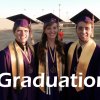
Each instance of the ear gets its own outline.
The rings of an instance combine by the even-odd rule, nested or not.
[[[93,39],[94,35],[94,27],[92,27],[91,32],[91,36]]]

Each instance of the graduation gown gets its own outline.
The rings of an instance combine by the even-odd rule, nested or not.
[[[19,89],[14,89],[12,85],[10,86],[12,87],[5,87],[7,88],[2,87],[2,88],[0,87],[1,92],[0,97],[1,100],[36,100],[36,96],[35,93],[36,95],[36,90],[31,83],[31,87],[22,87],[24,88],[17,90]],[[13,84],[12,76],[12,72],[11,57],[10,52],[8,47],[5,48],[5,49],[0,52],[0,71],[1,69],[0,73],[5,73],[3,72],[11,73],[11,76],[7,77],[6,77],[0,81],[2,81],[2,83],[6,84],[5,80],[6,78],[9,79],[7,78],[11,79],[11,84]],[[31,67],[30,68],[29,64],[28,60],[27,60],[25,55],[22,53],[24,66],[24,76],[28,76],[32,78],[31,79],[35,77],[35,71],[34,58],[32,52],[31,53],[31,64],[30,62]],[[20,59],[19,57],[18,59]]]
[[[50,90],[50,94],[47,94],[44,92],[39,88],[38,89],[38,99],[36,100],[56,100],[54,99],[59,100],[64,100],[63,96],[61,95],[63,95],[63,91],[60,92],[59,89],[58,85],[57,87],[51,87]],[[48,56],[47,54],[48,58],[48,68],[50,80],[50,84],[52,84],[54,80],[54,76],[58,76],[57,65],[57,59],[56,57],[54,64],[52,61],[51,55],[49,49],[48,51]],[[38,56],[39,52],[38,54],[38,49],[39,43],[38,43],[34,45],[35,55],[35,59],[37,59],[37,67],[39,70],[39,61]],[[52,74],[51,68],[54,67],[55,67],[54,71]],[[51,50],[51,52],[54,58],[54,50]],[[37,73],[38,75],[38,72]]]
[[[98,93],[98,90],[100,90],[98,87],[97,89],[95,84],[95,86],[90,88],[86,87],[84,87],[84,89],[78,92],[77,92],[75,88],[71,86],[71,82],[70,80],[70,85],[68,89],[68,100],[99,100],[100,98],[100,96],[98,95],[100,91]],[[99,69],[99,73],[97,76],[98,69],[99,67],[100,68],[100,53],[100,46],[96,45],[96,47],[91,58],[87,69],[86,76],[87,78],[87,76],[91,76],[95,78],[96,81],[98,79],[96,78],[98,75],[100,75],[100,70]],[[71,69],[70,70],[70,77],[71,75],[76,73],[75,70],[74,70],[77,65],[76,51],[76,47],[73,54]],[[66,53],[68,53],[68,49],[72,43],[68,43],[66,46]],[[91,84],[91,81],[87,82]]]

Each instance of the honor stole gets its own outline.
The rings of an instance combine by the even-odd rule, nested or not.
[[[85,79],[88,67],[93,54],[96,47],[96,42],[95,44],[94,40],[90,39],[86,45],[84,47],[81,53],[78,64],[77,65],[76,74],[77,78],[79,77],[79,73],[82,73],[82,87],[78,87],[79,80],[78,79],[75,79],[75,84],[78,86],[76,87],[75,88],[77,92],[83,90],[84,88],[84,79]],[[71,70],[73,57],[75,50],[76,47],[79,43],[79,41],[77,41],[73,43],[70,47],[68,51],[68,62],[67,60],[68,64],[68,73],[70,77],[70,72]]]
[[[19,86],[15,87],[15,89],[20,88],[18,89],[22,89],[21,84],[22,80],[23,81],[25,80],[21,77],[24,77],[24,61],[22,53],[22,50],[16,42],[14,41],[15,42],[11,42],[9,45],[9,49],[11,57],[11,62],[12,70],[12,74],[13,78],[15,76],[20,76],[20,79],[17,80],[17,85]],[[29,45],[30,50],[31,48],[32,53],[34,53],[34,51],[31,45]]]
[[[48,75],[49,76],[48,61],[48,49],[45,49],[46,58],[45,62],[46,60],[46,66],[39,61],[39,64],[38,75],[41,75],[41,73],[44,73],[45,77],[45,79]],[[56,50],[56,55],[57,69],[58,77],[58,81],[60,81],[60,76],[62,76],[64,72],[65,66],[66,65],[62,64],[61,59],[61,57],[58,57],[58,53]],[[50,88],[46,86],[47,87],[43,86],[45,87],[40,87],[41,91],[45,93],[50,95]],[[63,88],[59,87],[59,91],[62,91],[62,89]],[[46,79],[45,80],[44,78],[44,80],[46,84]]]

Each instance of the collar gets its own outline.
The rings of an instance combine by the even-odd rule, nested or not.
[[[19,42],[16,40],[15,40],[16,42],[20,47],[24,52],[24,45],[23,45]],[[26,45],[26,50],[28,50],[28,42],[26,42],[25,47]]]
[[[81,45],[81,47],[83,51],[83,47],[84,48],[86,44],[88,44],[90,40],[88,42],[82,45],[79,43],[81,42],[78,43],[77,48],[79,48]]]

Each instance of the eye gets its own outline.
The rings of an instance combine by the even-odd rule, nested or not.
[[[83,30],[83,27],[78,27],[78,30]]]
[[[86,29],[87,31],[91,29],[89,27],[85,27],[85,31]]]
[[[15,32],[20,33],[21,33],[21,30],[18,30]]]
[[[24,32],[30,32],[28,30],[24,30]]]
[[[53,27],[53,29],[57,29],[57,27]]]
[[[47,27],[47,30],[50,30],[51,28],[52,27]]]

